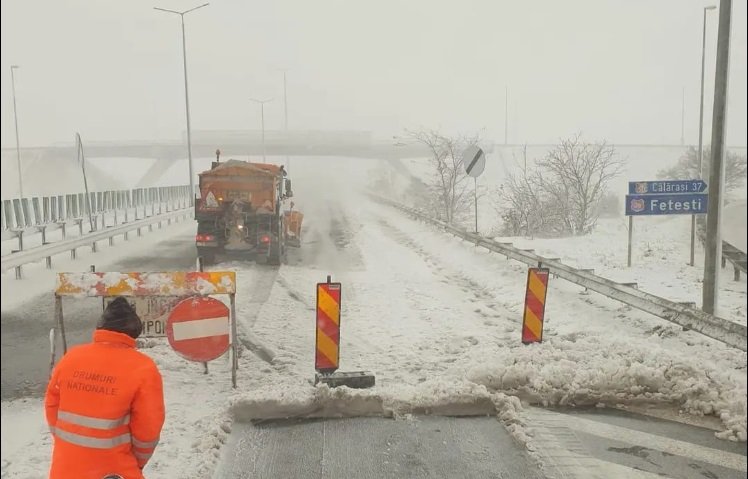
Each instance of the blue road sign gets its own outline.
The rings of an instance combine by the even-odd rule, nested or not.
[[[698,179],[696,180],[674,180],[652,181],[629,182],[629,194],[632,195],[671,194],[678,194],[701,193],[705,191],[707,186],[703,180]]]
[[[695,193],[693,194],[649,195],[626,195],[626,216],[660,215],[697,214],[707,214],[708,193]]]

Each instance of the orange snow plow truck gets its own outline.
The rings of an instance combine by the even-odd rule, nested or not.
[[[199,185],[200,197],[195,200],[195,217],[198,224],[196,238],[197,254],[208,264],[224,259],[246,259],[268,264],[280,264],[285,260],[288,247],[300,247],[300,238],[303,215],[294,209],[292,200],[286,209],[286,201],[293,196],[290,180],[283,166],[234,160],[223,162],[213,162],[212,168],[199,174]]]

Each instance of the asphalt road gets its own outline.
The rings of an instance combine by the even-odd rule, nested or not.
[[[275,421],[256,424],[236,423],[228,442],[224,447],[223,458],[214,475],[213,479],[268,478],[340,479],[345,478],[377,479],[382,478],[487,478],[528,479],[542,478],[538,465],[514,442],[500,423],[493,417],[462,418],[424,416],[408,420],[396,420],[384,418],[360,418]]]
[[[41,396],[45,389],[49,374],[50,360],[49,331],[54,325],[54,299],[51,291],[36,297],[11,311],[1,312],[0,321],[1,369],[2,373],[1,400],[30,396]],[[161,241],[150,250],[110,265],[107,269],[114,271],[170,271],[195,268],[196,255],[193,236],[186,235]],[[88,342],[102,310],[101,298],[63,299],[64,317],[68,346]],[[62,347],[58,340],[58,358]]]
[[[571,409],[556,411],[528,408],[528,423],[535,432],[535,445],[544,463],[544,468],[551,477],[596,478],[651,478],[666,477],[680,479],[744,479],[748,469],[746,458],[746,444],[717,439],[712,429],[615,409]]]
[[[616,478],[649,479],[664,478],[687,479],[741,479],[746,477],[746,444],[717,439],[711,429],[614,409],[589,409],[547,410],[529,407],[527,411],[527,425],[533,433],[533,445],[537,455],[533,457],[511,439],[502,425],[493,417],[450,417],[422,416],[407,420],[395,420],[386,418],[298,419],[235,423],[212,479],[277,478],[323,478],[327,479],[360,478],[496,478],[601,479]]]

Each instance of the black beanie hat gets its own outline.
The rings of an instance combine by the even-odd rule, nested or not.
[[[119,296],[109,303],[102,315],[97,325],[97,329],[103,329],[123,333],[128,335],[134,339],[138,338],[142,332],[143,325],[133,306],[132,307],[125,297]]]

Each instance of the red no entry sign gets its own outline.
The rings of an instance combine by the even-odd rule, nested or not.
[[[166,334],[171,347],[184,358],[192,361],[205,362],[218,358],[228,350],[230,342],[230,333],[229,310],[224,303],[213,298],[201,296],[194,296],[186,299],[177,304],[172,311],[167,321],[166,328]]]

